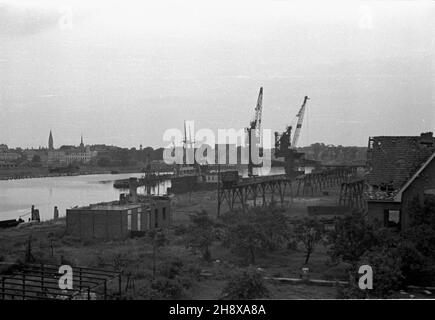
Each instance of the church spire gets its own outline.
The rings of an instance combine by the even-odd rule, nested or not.
[[[50,150],[54,150],[54,145],[53,140],[52,131],[50,130],[48,142],[48,149]]]
[[[83,148],[84,148],[83,138],[83,134],[81,134],[81,140],[80,147]]]

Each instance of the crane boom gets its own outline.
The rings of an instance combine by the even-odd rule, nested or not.
[[[260,87],[260,89],[255,110],[254,120],[250,122],[250,126],[247,128],[248,134],[249,155],[248,170],[248,176],[253,176],[253,167],[251,154],[252,148],[252,144],[259,145],[261,146],[262,138],[261,125],[262,109],[263,91],[263,87]],[[252,133],[254,133],[256,138],[252,139]],[[261,155],[261,149],[260,151],[260,157]]]
[[[261,87],[259,93],[256,106],[255,109],[255,114],[254,119],[251,123],[251,129],[254,129],[259,140],[258,141],[261,145],[261,135],[262,137],[261,131],[262,111],[263,90],[263,87]]]
[[[306,107],[306,103],[310,98],[307,96],[305,96],[303,103],[296,117],[298,118],[298,119],[291,146],[292,148],[296,148],[302,126],[304,116]]]
[[[263,89],[261,86],[259,93],[255,110],[254,120],[250,123],[250,128],[260,130],[261,128],[262,107],[263,93]]]

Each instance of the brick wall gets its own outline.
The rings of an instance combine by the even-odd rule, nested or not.
[[[402,204],[403,220],[403,224],[406,225],[409,223],[409,218],[408,207],[410,202],[417,196],[420,201],[423,205],[424,198],[424,194],[425,190],[435,189],[435,158],[421,173],[413,182],[404,192],[402,196]]]
[[[386,201],[368,201],[368,217],[369,221],[378,225],[379,226],[384,226],[384,222],[386,210],[400,210],[401,206],[402,205],[398,202]]]

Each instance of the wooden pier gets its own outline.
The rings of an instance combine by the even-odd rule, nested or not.
[[[284,198],[287,191],[292,196],[291,184],[292,180],[285,174],[278,175],[265,176],[257,177],[245,178],[233,183],[223,183],[219,189],[218,196],[218,215],[223,203],[227,204],[230,210],[232,210],[236,207],[241,207],[244,211],[247,207],[250,199],[254,207],[258,204],[265,206],[269,203],[275,203],[275,197],[278,197],[281,204],[284,204]]]

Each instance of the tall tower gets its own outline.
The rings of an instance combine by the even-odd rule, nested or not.
[[[50,131],[48,142],[48,149],[50,150],[54,150],[53,138],[51,130]]]
[[[83,149],[84,149],[83,136],[84,135],[81,135],[81,139],[80,148]]]

